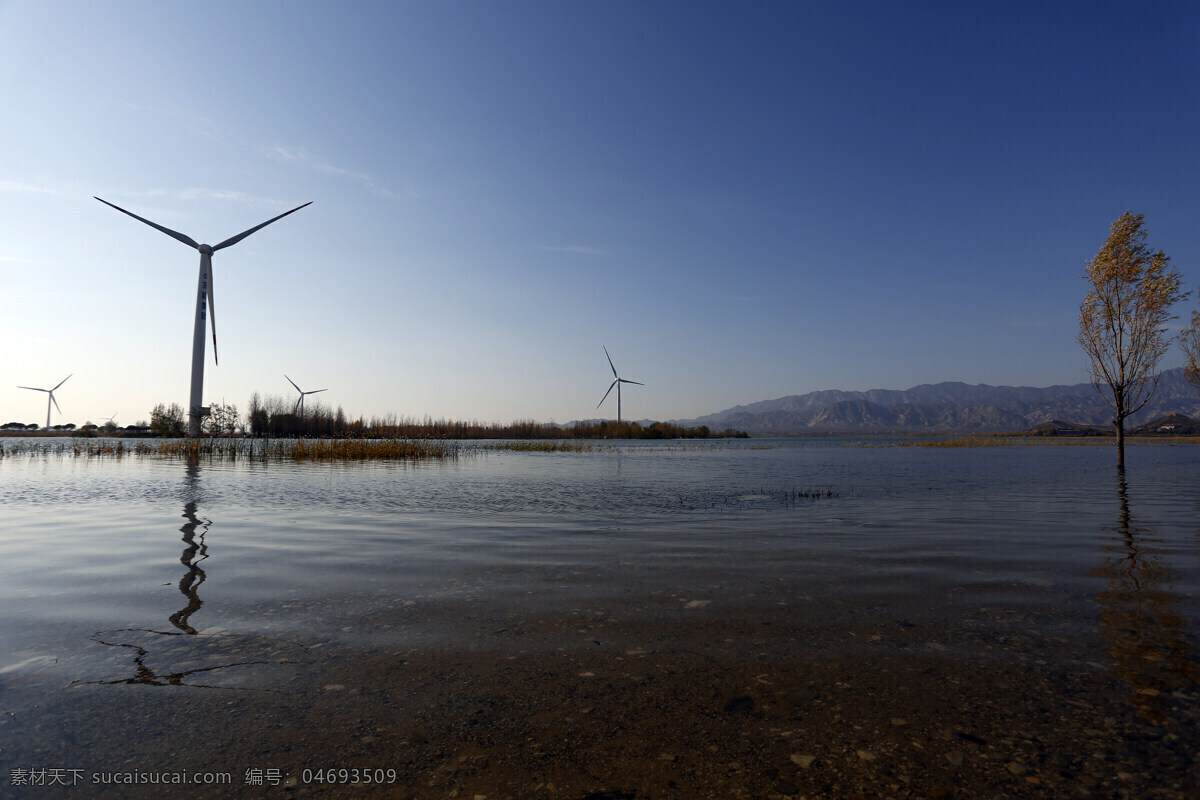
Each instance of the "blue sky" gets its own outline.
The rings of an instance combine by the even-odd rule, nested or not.
[[[251,393],[293,395],[283,373],[351,415],[566,421],[616,413],[595,408],[611,379],[604,344],[624,377],[646,383],[623,392],[626,418],[687,418],[750,402],[821,389],[901,388],[939,381],[1039,386],[1087,381],[1086,361],[1075,340],[1083,268],[1122,211],[1145,213],[1150,243],[1170,255],[1194,296],[1200,273],[1200,5],[1193,3],[812,3],[454,2],[306,3],[0,2],[0,276],[0,419],[44,423],[45,395],[16,389],[72,379],[57,392],[65,421],[146,419],[156,402],[187,402],[198,255],[191,249],[93,200],[94,194],[200,241],[218,242],[311,199],[313,205],[213,256],[219,367],[207,356],[204,399],[245,405]]]

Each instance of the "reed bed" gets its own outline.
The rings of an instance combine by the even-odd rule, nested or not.
[[[480,449],[492,451],[529,452],[568,452],[575,453],[594,452],[603,450],[616,451],[615,445],[607,445],[593,442],[566,440],[506,440],[477,445]]]
[[[369,440],[363,439],[340,439],[306,440],[301,439],[290,442],[273,441],[267,448],[266,458],[287,458],[296,461],[331,461],[406,460],[455,458],[460,454],[461,448],[458,442],[442,440],[398,439]]]
[[[128,456],[217,461],[353,461],[441,459],[458,457],[462,449],[458,442],[439,440],[389,439],[275,439],[265,440],[226,438],[177,440],[138,440],[129,442],[108,440],[70,440],[0,443],[0,458],[19,456],[70,456],[86,458],[120,458]]]

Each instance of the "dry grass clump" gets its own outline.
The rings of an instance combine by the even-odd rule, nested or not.
[[[521,452],[571,452],[575,453],[592,452],[603,449],[614,450],[612,445],[605,446],[594,442],[563,440],[506,440],[487,443],[481,447],[487,450]]]
[[[441,440],[399,439],[328,439],[310,440],[301,439],[292,441],[273,441],[264,450],[263,458],[285,458],[298,461],[375,460],[404,460],[457,457],[461,449],[457,442]]]
[[[128,455],[133,456],[218,461],[254,460],[334,461],[405,460],[458,457],[461,449],[459,443],[439,440],[387,439],[311,439],[263,440],[228,438],[207,438],[201,439],[139,440],[127,443],[119,440],[70,440],[23,442],[6,445],[0,442],[0,456],[70,456],[88,458],[121,458]]]

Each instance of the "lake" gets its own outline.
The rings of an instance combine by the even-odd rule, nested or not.
[[[911,440],[803,439],[597,443],[585,452],[517,452],[466,442],[458,457],[407,462],[344,463],[19,454],[0,458],[0,768],[4,797],[301,796],[517,798],[892,797],[1200,797],[1200,445],[1134,442],[1120,477],[1111,446],[1014,443],[987,447],[914,447]]]

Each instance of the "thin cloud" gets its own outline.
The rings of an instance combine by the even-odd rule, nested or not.
[[[53,264],[58,262],[22,258],[10,256],[4,254],[0,254],[0,262],[5,263],[33,265],[43,266]]]
[[[224,190],[199,187],[191,187],[175,193],[175,196],[182,200],[208,200],[222,202],[231,202],[251,205],[266,206],[274,206],[279,205],[283,202],[275,198],[256,195],[234,190]]]
[[[274,161],[299,165],[338,179],[359,183],[377,196],[389,199],[400,199],[404,197],[417,197],[416,192],[410,190],[402,194],[393,191],[379,184],[372,176],[333,165],[311,154],[306,149],[280,144],[276,144],[261,149],[265,156]]]
[[[0,191],[9,193],[20,194],[30,194],[56,196],[64,196],[66,193],[60,189],[43,186],[38,186],[10,181],[0,181]]]

